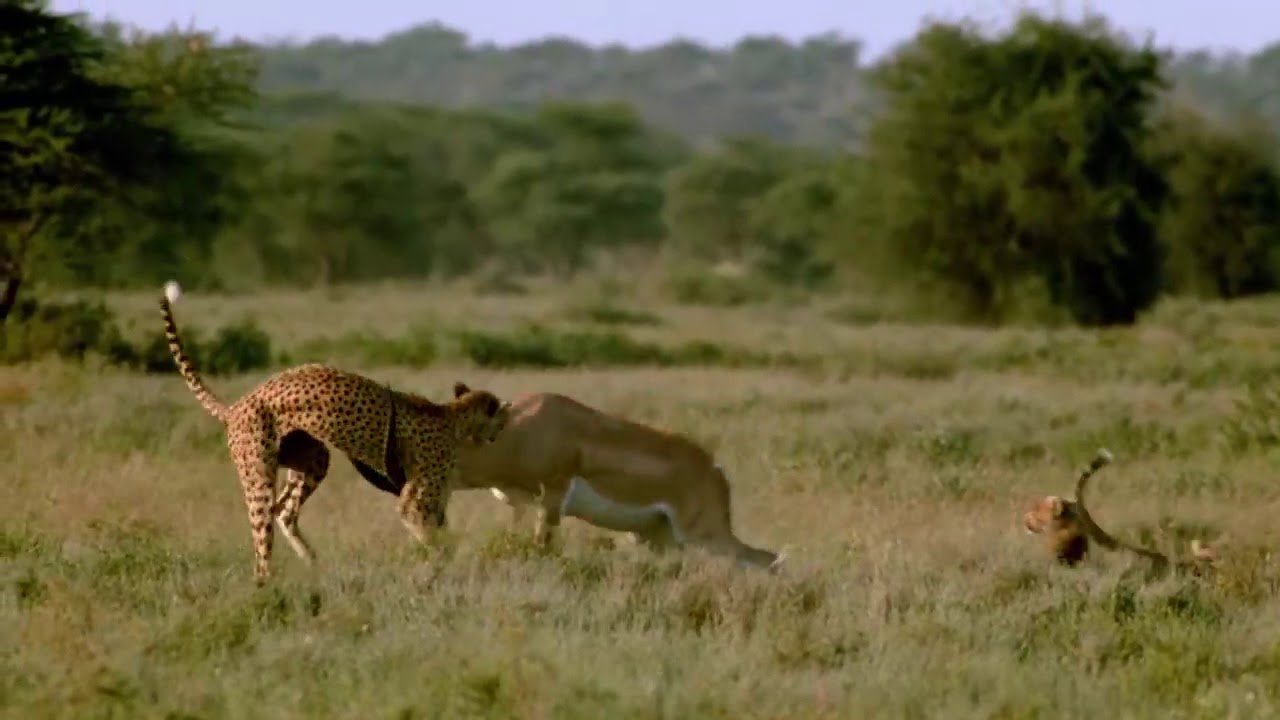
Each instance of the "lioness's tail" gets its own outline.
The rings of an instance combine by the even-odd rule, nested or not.
[[[203,408],[219,421],[225,421],[228,410],[226,405],[207,388],[196,370],[189,356],[185,353],[171,306],[181,295],[181,289],[177,281],[171,280],[165,283],[160,305],[162,311],[167,342],[180,374]]]
[[[1133,545],[1114,537],[1101,528],[1093,519],[1087,508],[1085,494],[1089,480],[1099,470],[1112,462],[1113,456],[1109,450],[1101,448],[1087,468],[1082,472],[1077,481],[1075,496],[1079,517],[1086,531],[1093,540],[1109,550],[1126,550],[1151,560],[1162,566],[1169,564],[1169,559],[1161,553]]]

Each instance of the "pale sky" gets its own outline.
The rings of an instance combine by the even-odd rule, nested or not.
[[[321,34],[370,40],[433,19],[465,32],[474,40],[511,44],[552,35],[564,35],[596,45],[616,41],[633,47],[658,44],[678,35],[715,45],[726,45],[747,34],[777,34],[793,40],[828,31],[863,40],[868,60],[911,35],[926,15],[954,18],[965,16],[996,22],[1006,21],[1019,7],[1027,6],[1077,17],[1086,6],[1107,15],[1115,25],[1133,34],[1154,31],[1156,44],[1183,50],[1197,48],[1253,52],[1280,39],[1280,4],[1266,0],[1028,0],[889,0],[885,3],[854,0],[434,0],[313,0],[54,0],[57,11],[80,11],[159,31],[172,22],[215,31],[222,37],[310,39]]]

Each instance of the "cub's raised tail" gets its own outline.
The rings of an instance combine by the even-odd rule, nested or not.
[[[219,421],[225,422],[228,410],[226,405],[207,388],[184,349],[172,310],[172,304],[176,302],[182,293],[180,285],[175,280],[170,280],[164,284],[164,291],[160,301],[167,343],[181,376],[204,409]]]
[[[1174,566],[1180,569],[1197,569],[1203,564],[1212,562],[1217,557],[1213,549],[1197,541],[1192,542],[1192,557],[1190,561],[1180,559],[1174,560],[1157,551],[1132,544],[1113,536],[1096,523],[1087,507],[1086,496],[1089,481],[1101,468],[1111,463],[1113,458],[1109,450],[1101,449],[1090,464],[1078,477],[1074,499],[1051,495],[1040,500],[1022,517],[1025,528],[1029,533],[1046,535],[1051,550],[1060,562],[1070,566],[1077,564],[1088,553],[1091,541],[1108,550],[1128,552],[1151,561],[1156,569],[1162,570]]]

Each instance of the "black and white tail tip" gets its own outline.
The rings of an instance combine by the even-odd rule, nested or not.
[[[176,280],[169,280],[164,285],[164,295],[170,304],[175,304],[182,294],[182,288]]]

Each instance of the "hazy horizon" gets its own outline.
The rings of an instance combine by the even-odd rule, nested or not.
[[[304,41],[331,35],[347,40],[371,40],[434,21],[466,33],[472,42],[507,46],[559,35],[592,45],[619,43],[629,47],[654,46],[680,37],[722,47],[749,35],[778,35],[793,41],[829,32],[862,42],[865,57],[872,58],[912,36],[926,16],[965,17],[1005,24],[1021,6],[1078,18],[1086,7],[1106,16],[1114,26],[1140,38],[1152,31],[1156,45],[1184,51],[1199,49],[1250,54],[1280,40],[1280,6],[1268,7],[1249,0],[1220,0],[1208,8],[1195,0],[1169,0],[1159,7],[1143,0],[1103,0],[1096,2],[1049,2],[901,0],[897,3],[869,5],[856,10],[836,0],[793,0],[780,4],[731,4],[726,0],[702,0],[699,4],[669,0],[575,0],[543,0],[537,3],[516,3],[505,0],[470,0],[464,3],[397,0],[368,0],[350,4],[316,5],[255,0],[222,0],[216,5],[189,0],[54,0],[51,5],[59,12],[84,12],[98,19],[108,18],[153,32],[174,24],[215,31],[220,38],[240,37],[257,42]]]

